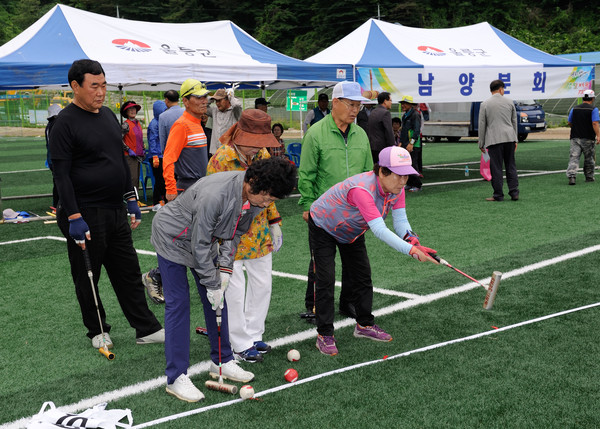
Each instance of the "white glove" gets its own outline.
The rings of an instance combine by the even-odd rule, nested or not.
[[[226,92],[228,99],[232,99],[230,98],[234,97],[234,90],[233,88],[229,88],[225,90],[227,91]]]
[[[207,289],[207,298],[212,307],[213,310],[217,310],[217,308],[223,309],[224,305],[224,294],[220,287],[216,289]]]
[[[283,237],[281,228],[279,223],[275,223],[275,224],[270,225],[270,232],[272,240],[273,248],[274,251],[277,252],[279,251],[283,243]]]
[[[221,290],[223,293],[224,294],[225,293],[227,289],[231,278],[231,274],[222,272],[220,272],[221,286]]]

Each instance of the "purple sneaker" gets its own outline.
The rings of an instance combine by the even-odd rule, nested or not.
[[[317,349],[323,354],[333,356],[337,355],[338,350],[335,344],[335,340],[334,336],[326,336],[318,335],[317,339],[316,344]]]
[[[368,326],[362,326],[359,324],[357,324],[354,331],[354,337],[361,338],[368,338],[377,341],[387,342],[392,341],[391,335],[386,332],[376,325]]]

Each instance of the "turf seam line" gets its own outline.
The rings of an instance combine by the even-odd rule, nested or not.
[[[379,359],[360,363],[304,378],[292,383],[288,383],[258,392],[254,396],[256,398],[321,379],[322,378],[346,372],[363,367],[391,360],[409,356],[413,354],[429,351],[439,348],[480,338],[528,325],[580,311],[600,306],[600,302],[595,303],[559,312],[520,322],[497,329],[493,329],[468,336],[426,346]],[[141,429],[185,417],[197,414],[235,404],[244,401],[240,398],[180,413],[132,426],[132,429]]]

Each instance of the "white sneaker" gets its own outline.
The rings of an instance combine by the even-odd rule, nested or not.
[[[238,364],[235,359],[221,365],[223,379],[228,379],[237,382],[247,383],[254,379],[254,374],[248,371],[243,370]],[[217,364],[211,363],[210,369],[209,373],[211,377],[215,379],[219,378],[219,368]]]
[[[165,341],[165,333],[164,328],[152,334],[140,338],[136,338],[136,344],[140,345],[143,344],[147,344],[164,343]]]
[[[93,337],[92,340],[92,346],[97,349],[102,348],[106,345],[107,348],[112,348],[113,344],[108,333],[103,333],[105,334],[99,334]]]
[[[198,389],[195,386],[187,375],[188,374],[181,374],[174,382],[173,384],[167,384],[166,388],[166,392],[176,397],[181,400],[189,402],[197,402],[205,398],[204,397],[203,393]]]

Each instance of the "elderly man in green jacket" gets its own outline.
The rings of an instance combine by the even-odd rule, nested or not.
[[[356,116],[363,106],[360,102],[370,101],[362,96],[360,85],[355,82],[344,81],[337,84],[333,89],[332,112],[311,127],[303,138],[300,164],[298,172],[298,188],[301,194],[299,204],[303,209],[303,219],[308,222],[310,205],[332,186],[356,174],[372,170],[373,162],[368,138],[364,130],[354,123]],[[352,294],[351,281],[342,263],[342,289],[339,308],[341,314],[354,318],[356,314]],[[314,318],[314,270],[312,256],[308,272],[308,281],[305,299],[307,312],[300,315],[305,318]]]

